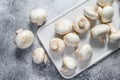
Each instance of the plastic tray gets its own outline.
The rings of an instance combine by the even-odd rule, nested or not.
[[[83,14],[83,10],[85,6],[92,5],[96,5],[97,1],[98,0],[81,0],[81,2],[80,2],[74,6],[63,13],[59,15],[54,19],[52,20],[46,25],[38,29],[38,30],[37,34],[39,39],[43,45],[50,58],[53,62],[56,67],[62,76],[67,79],[71,78],[75,76],[91,66],[105,57],[110,54],[117,49],[120,48],[120,44],[118,43],[113,43],[115,44],[108,43],[108,42],[104,44],[99,42],[95,39],[91,39],[90,36],[89,32],[85,34],[81,35],[80,36],[81,40],[80,44],[82,45],[87,43],[91,45],[93,49],[93,55],[90,61],[85,63],[81,63],[76,57],[74,51],[75,53],[75,49],[68,47],[67,46],[64,52],[64,53],[58,55],[51,51],[49,47],[49,43],[52,38],[57,37],[55,31],[55,26],[54,26],[57,20],[62,19],[67,19],[71,21],[73,21],[75,17],[76,16],[81,15]],[[62,66],[62,58],[65,56],[70,56],[74,58],[77,62],[77,66],[78,65],[75,73],[71,75],[64,75],[60,70],[60,69]],[[119,28],[120,23],[119,16],[120,18],[119,13],[119,5],[116,0],[115,1],[113,5],[113,6],[115,10],[115,14],[113,18],[113,21],[116,27]]]

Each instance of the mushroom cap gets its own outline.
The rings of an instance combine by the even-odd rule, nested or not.
[[[43,48],[39,48],[35,49],[35,50],[32,54],[32,56],[34,63],[39,64],[41,64],[44,60],[45,56],[45,52]]]
[[[76,62],[73,58],[69,57],[64,57],[63,60],[63,65],[68,69],[73,70],[77,67],[77,63]]]
[[[62,19],[58,21],[57,22],[55,25],[55,29],[56,33],[61,34],[59,35],[63,35],[68,33],[72,31],[72,23],[70,21],[63,19]]]
[[[97,6],[86,6],[84,10],[84,15],[89,18],[89,19],[94,20],[98,19],[99,15],[98,16],[99,11],[99,7]]]
[[[100,12],[102,22],[106,23],[111,21],[114,15],[114,10],[112,6],[106,6],[102,9],[101,14]]]
[[[23,30],[25,31],[22,31],[17,34],[15,38],[15,42],[18,48],[23,49],[27,48],[31,46],[34,40],[34,35],[31,31],[27,30]]]
[[[65,35],[63,39],[65,40],[63,41],[67,44],[66,45],[73,47],[79,46],[78,45],[80,41],[80,39],[78,35],[74,33],[69,33]]]
[[[87,31],[88,31],[88,30],[90,27],[90,22],[86,17],[82,15],[83,16],[78,16],[75,18],[74,25],[73,27],[75,31],[79,33],[83,33]]]
[[[114,0],[98,0],[98,4],[103,7],[109,5],[111,6],[113,4]]]
[[[83,46],[78,48],[76,51],[76,53],[80,61],[85,61],[90,59],[92,55],[93,51],[91,46],[88,44],[87,44],[83,45]]]
[[[35,23],[39,26],[43,24],[46,20],[47,16],[47,14],[46,10],[42,9],[36,9],[32,11],[31,12],[29,16],[31,22]]]
[[[51,50],[56,52],[61,53],[65,50],[65,44],[63,40],[59,38],[54,38],[51,40],[49,45]]]
[[[111,34],[109,37],[111,43],[113,43],[119,40],[120,40],[120,30],[117,31],[112,33]]]
[[[92,37],[96,38],[100,36],[109,32],[110,32],[110,27],[108,25],[104,24],[99,24],[101,25],[98,25],[92,28],[91,33]]]

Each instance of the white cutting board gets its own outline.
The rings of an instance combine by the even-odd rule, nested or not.
[[[75,55],[75,49],[70,47],[66,47],[65,51],[64,52],[64,53],[58,55],[51,51],[49,47],[49,43],[51,39],[55,37],[60,37],[56,35],[55,30],[55,25],[56,21],[58,21],[60,19],[67,19],[71,21],[73,21],[75,17],[76,16],[81,15],[83,14],[83,10],[85,6],[91,5],[95,5],[97,1],[98,0],[81,0],[81,2],[80,2],[74,6],[63,13],[62,14],[58,14],[58,16],[52,20],[46,25],[38,29],[38,30],[37,34],[39,39],[43,45],[46,51],[50,58],[53,62],[60,73],[63,77],[67,79],[71,78],[75,76],[91,66],[105,57],[110,54],[117,49],[120,48],[120,44],[118,42],[113,44],[109,43],[105,43],[105,44],[98,42],[99,41],[95,39],[91,39],[90,36],[89,32],[83,35],[80,35],[80,39],[81,39],[80,45],[86,44],[90,44],[92,46],[93,50],[93,55],[90,61],[89,62],[81,63],[77,58]],[[77,62],[77,66],[78,65],[75,73],[71,75],[66,75],[61,72],[60,71],[61,66],[62,68],[62,58],[65,56],[70,56],[74,58]],[[113,5],[115,12],[115,14],[113,18],[113,22],[118,29],[119,29],[120,22],[119,7],[119,3],[115,0],[114,4]]]

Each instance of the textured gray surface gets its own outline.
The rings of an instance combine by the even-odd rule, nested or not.
[[[21,28],[32,30],[36,36],[37,28],[37,27],[29,22],[29,20],[28,16],[30,11],[36,8],[45,8],[48,12],[49,15],[48,20],[52,19],[53,18],[70,7],[76,4],[79,0],[35,0],[0,0],[0,80],[64,80],[64,78],[62,78],[56,69],[53,65],[53,63],[49,60],[47,65],[41,64],[43,65],[37,65],[32,62],[31,54],[34,49],[41,46],[39,42],[36,37],[33,45],[29,48],[24,50],[19,50],[21,49],[16,48],[15,43],[14,45],[15,30]],[[103,60],[96,64],[90,68],[86,70],[72,79],[71,80],[115,80],[120,80],[120,50],[118,50]]]

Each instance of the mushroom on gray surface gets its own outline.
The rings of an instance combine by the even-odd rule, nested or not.
[[[15,38],[15,42],[17,47],[21,49],[25,49],[31,46],[34,40],[34,35],[30,30],[26,30],[20,29],[16,31],[17,34]]]

